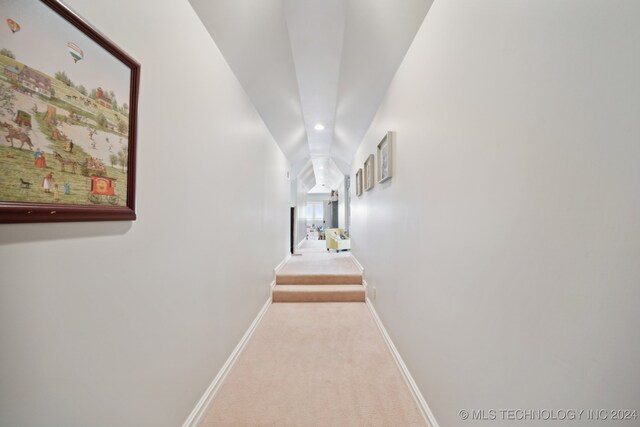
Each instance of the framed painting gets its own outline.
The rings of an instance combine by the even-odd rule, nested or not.
[[[393,136],[392,132],[387,132],[387,133],[378,145],[377,148],[378,162],[377,166],[378,182],[382,183],[392,178],[392,140]]]
[[[0,222],[41,222],[135,220],[135,184],[137,105],[140,71],[140,64],[57,0],[0,0],[1,15],[0,32]]]
[[[360,167],[356,173],[356,196],[361,196],[363,192],[363,176],[362,178],[363,171]]]
[[[367,191],[371,190],[374,186],[374,156],[372,153],[367,159],[364,164],[364,190]]]

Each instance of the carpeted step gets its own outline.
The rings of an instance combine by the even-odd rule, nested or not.
[[[362,273],[356,273],[325,274],[319,273],[312,274],[286,273],[278,273],[276,277],[276,284],[307,285],[339,285],[343,284],[358,285],[362,285]]]
[[[282,302],[365,302],[365,290],[363,286],[359,284],[322,284],[318,285],[310,284],[279,284],[274,287],[272,297],[273,303]]]

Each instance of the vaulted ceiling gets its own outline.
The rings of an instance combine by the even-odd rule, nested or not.
[[[189,0],[292,166],[293,176],[305,175],[306,181],[336,189],[344,174],[348,174],[351,161],[398,67],[407,51],[433,0]],[[314,129],[317,124],[324,126],[322,130]]]

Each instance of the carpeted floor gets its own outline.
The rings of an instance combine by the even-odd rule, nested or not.
[[[271,305],[263,320],[217,393],[201,425],[205,427],[222,426],[324,426],[422,426],[426,425],[365,304],[361,303],[281,303]]]
[[[320,284],[324,283],[331,284],[362,284],[362,274],[353,261],[349,252],[328,252],[322,249],[326,243],[323,241],[305,241],[299,251],[302,251],[300,256],[293,256],[278,272],[276,280],[277,284]]]
[[[300,254],[311,253],[323,253],[327,252],[326,249],[326,240],[305,240],[297,247],[295,252]],[[340,252],[348,257],[349,253],[347,252]]]
[[[326,241],[320,241],[306,240],[299,249],[303,252],[298,256],[294,256],[276,273],[276,284],[272,291],[273,302],[364,302],[366,296],[363,281],[362,273],[353,261],[350,253],[346,252],[339,253],[326,251]]]

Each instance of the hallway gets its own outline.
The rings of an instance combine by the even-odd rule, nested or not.
[[[421,426],[426,425],[414,400],[364,301],[364,289],[361,284],[314,284],[320,282],[362,281],[362,275],[353,262],[350,253],[327,253],[323,241],[305,241],[301,247],[302,256],[293,256],[278,273],[278,281],[295,282],[299,285],[275,285],[274,301],[214,397],[201,426]],[[333,288],[361,287],[363,292],[361,302],[276,302],[278,287],[317,288],[321,294],[330,295],[336,292]]]
[[[493,409],[542,411],[566,409],[640,411],[640,166],[640,0],[405,0],[165,0],[128,0],[124,9],[112,1],[62,0],[70,12],[141,64],[138,89],[111,100],[138,118],[128,131],[137,143],[128,155],[135,174],[135,221],[56,222],[59,203],[38,206],[45,222],[0,225],[0,427],[200,427],[204,425],[401,426],[424,423],[431,427],[638,425],[638,418],[620,423],[610,420],[525,421],[472,419]],[[14,34],[7,24],[0,30],[0,93],[18,96],[13,111],[23,108],[12,75],[13,63],[42,69],[58,95],[48,101],[35,95],[34,103],[56,103],[56,122],[73,121],[65,95],[73,90],[120,92],[115,75],[127,67],[105,68],[95,62],[99,44],[77,40],[77,31],[65,24],[65,40],[54,48],[47,28],[62,26],[63,16],[53,19],[27,9],[45,9],[52,1],[0,0],[3,18],[18,21],[23,29]],[[28,148],[13,147],[0,129],[0,167],[25,163],[0,182],[0,193],[45,197],[42,172]],[[52,159],[48,166],[61,190],[69,177],[70,193],[88,204],[91,178]],[[324,241],[304,241],[308,237],[326,237],[339,228],[349,240],[351,252],[327,253]],[[3,198],[0,209],[31,215],[31,209]],[[110,205],[72,205],[82,220],[86,209],[110,210]],[[72,41],[86,56],[77,64],[67,50]],[[33,120],[35,130],[50,113],[39,109]],[[63,145],[47,137],[43,151]],[[110,175],[124,196],[125,180]],[[63,71],[75,89],[54,77]]]

